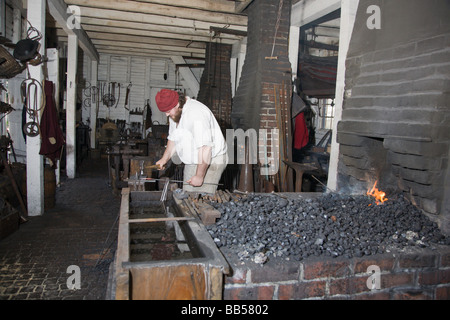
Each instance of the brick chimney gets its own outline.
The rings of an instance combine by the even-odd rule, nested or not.
[[[284,83],[286,90],[286,95],[284,100],[290,104],[291,100],[291,66],[288,55],[288,45],[290,25],[291,0],[259,0],[253,2],[247,9],[248,13],[247,48],[246,55],[238,88],[234,98],[231,115],[231,122],[233,129],[242,129],[246,131],[253,128],[258,133],[260,129],[267,129],[268,133],[267,139],[259,139],[259,159],[267,155],[269,162],[274,155],[271,145],[271,135],[272,129],[281,129],[277,117],[277,111],[275,107],[275,90]],[[288,119],[286,105],[284,110],[278,110],[284,114],[287,123]],[[287,124],[282,126],[287,129]],[[263,151],[265,155],[261,155]]]
[[[200,80],[200,88],[197,99],[209,107],[215,116],[222,129],[230,128],[230,119],[232,99],[231,88],[231,79],[230,66],[231,52],[232,48],[231,45],[210,42],[206,48],[206,52],[205,67]]]
[[[248,9],[248,32],[247,51],[239,84],[234,99],[231,117],[233,127],[246,130],[250,128],[257,130],[261,128],[275,128],[276,118],[273,90],[275,85],[280,85],[284,82],[291,84],[291,67],[288,55],[288,45],[290,22],[291,0],[260,0],[252,2]],[[277,19],[280,4],[282,4],[280,19]],[[276,33],[275,46],[273,41]]]

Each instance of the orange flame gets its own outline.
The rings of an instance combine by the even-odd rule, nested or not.
[[[385,198],[386,195],[385,192],[378,190],[378,188],[376,188],[377,182],[376,180],[372,188],[372,189],[367,191],[367,195],[374,197],[376,201],[377,206],[378,205],[381,203],[383,203],[389,199]]]

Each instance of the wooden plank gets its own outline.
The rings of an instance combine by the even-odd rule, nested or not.
[[[244,11],[253,0],[241,0],[243,1],[239,1],[235,2],[235,11],[236,13],[240,13]]]
[[[90,17],[100,19],[123,21],[143,23],[149,23],[154,25],[171,26],[191,29],[195,30],[197,29],[209,31],[210,26],[222,27],[225,25],[216,21],[208,22],[200,20],[196,20],[185,18],[161,16],[152,13],[130,12],[99,8],[92,8],[80,7],[82,17]],[[245,30],[247,29],[247,22],[243,24],[238,24],[228,23],[232,29]]]
[[[191,217],[165,217],[163,218],[149,218],[135,219],[131,219],[127,222],[132,223],[142,223],[155,222],[174,221],[180,221],[195,220],[195,218]]]
[[[106,34],[103,32],[98,32],[88,31],[88,35],[93,41],[97,39],[117,41],[124,42],[132,42],[149,44],[169,46],[172,47],[180,47],[185,48],[189,46],[189,48],[194,48],[201,49],[202,53],[205,49],[207,44],[200,42],[192,42],[184,40],[180,40],[160,38],[145,36],[126,34],[116,34],[118,33],[110,34]]]
[[[210,11],[206,12],[202,10],[187,8],[176,10],[179,8],[169,5],[162,5],[150,3],[145,4],[141,2],[125,0],[117,0],[113,1],[107,0],[98,0],[94,1],[90,0],[65,0],[69,4],[74,4],[79,6],[83,6],[91,8],[98,8],[111,9],[126,12],[137,12],[153,14],[161,16],[176,17],[195,20],[196,21],[206,21],[225,24],[247,25],[247,17],[244,15],[233,14]]]
[[[168,52],[167,55],[172,54],[178,53],[178,55],[194,54],[198,54],[200,55],[205,53],[205,49],[200,48],[180,47],[166,45],[152,44],[145,43],[127,42],[123,41],[119,42],[112,40],[94,39],[93,41],[95,45],[103,45],[112,46],[116,48],[116,49],[132,47],[139,49],[143,49],[156,50],[161,51]]]
[[[211,267],[209,271],[210,288],[209,297],[210,300],[222,300],[223,282],[223,273],[221,269],[219,268]]]
[[[98,51],[106,54],[117,55],[121,55],[143,57],[154,57],[159,58],[166,59],[168,54],[180,54],[177,52],[170,52],[158,50],[154,50],[137,48],[131,48],[127,47],[119,48],[112,46],[97,45]],[[203,58],[206,56],[203,54],[190,53],[194,57]]]
[[[141,37],[141,41],[138,41],[138,38],[122,35],[110,35],[104,36],[93,35],[92,41],[97,47],[104,46],[109,46],[116,49],[126,48],[125,49],[131,48],[160,51],[165,52],[167,57],[168,54],[175,55],[180,55],[178,54],[187,55],[192,54],[205,55],[205,45],[202,43],[196,43],[200,45],[192,47],[187,45],[187,42],[181,43],[176,41],[172,43],[158,40],[158,38],[150,38],[145,41]],[[63,42],[67,41],[66,35],[60,31],[56,31],[58,40]]]
[[[200,22],[194,26],[191,22],[188,26],[166,25],[157,24],[153,21],[130,21],[118,18],[111,19],[83,16],[82,22],[84,31],[95,31],[109,33],[131,34],[140,35],[151,36],[159,38],[171,38],[192,41],[201,41],[206,42],[210,41],[211,35],[210,27],[221,28],[215,25],[217,24]],[[231,43],[242,38],[242,36],[226,33],[221,33],[220,38],[223,43]],[[46,26],[49,28],[60,28],[59,24],[53,21],[48,21]],[[238,26],[234,25],[232,29],[241,32],[246,32],[247,26]]]
[[[205,64],[198,64],[192,63],[190,64],[186,63],[184,64],[177,64],[175,65],[177,69],[178,68],[186,67],[189,68],[204,68],[205,66]]]
[[[233,1],[223,0],[175,0],[171,3],[178,7],[183,7],[203,10],[210,11],[214,11],[230,13],[235,13],[235,5]],[[139,0],[142,2],[158,4],[171,4],[170,1],[164,0]]]
[[[215,223],[217,218],[220,218],[221,214],[219,211],[212,206],[206,203],[199,202],[196,204],[202,221],[204,225],[210,225]],[[195,204],[194,201],[193,204]]]
[[[201,42],[209,42],[211,39],[209,32],[205,31],[186,28],[163,26],[158,27],[150,24],[146,24],[129,22],[125,22],[111,21],[111,25],[107,26],[94,24],[84,24],[84,29],[89,33],[90,31],[104,33],[129,35],[133,35],[143,37],[150,37],[161,40],[168,39],[166,40],[173,39],[181,41],[194,42],[192,41]],[[243,38],[239,36],[225,36],[225,34],[221,34],[220,39],[223,44],[232,44]],[[87,18],[82,21],[89,20],[99,21],[99,19]],[[134,28],[127,26],[130,25],[136,25]],[[164,29],[162,30],[151,30],[153,29]],[[117,25],[119,26],[110,26],[113,24]],[[145,29],[136,29],[138,28],[147,28]]]
[[[145,268],[131,268],[131,277],[132,281],[131,300],[203,300],[207,299],[207,288],[205,270],[204,265],[198,264],[188,265],[168,266]]]
[[[229,34],[245,37],[247,36],[247,31],[237,30],[226,28],[211,27],[210,30],[210,31],[215,33],[215,37],[216,35],[225,34]]]
[[[129,199],[130,189],[125,187],[122,191],[121,205],[120,209],[119,222],[119,232],[118,237],[116,254],[115,261],[115,271],[116,283],[115,300],[129,300],[129,270],[123,268],[122,265],[123,262],[128,262],[130,257],[129,252],[129,227],[128,223],[129,207]]]

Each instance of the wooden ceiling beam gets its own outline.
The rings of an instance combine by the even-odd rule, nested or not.
[[[131,35],[120,34],[106,33],[86,31],[88,35],[92,41],[99,40],[109,40],[118,42],[133,43],[153,44],[158,45],[164,45],[176,47],[195,48],[203,50],[206,48],[206,44],[202,42],[196,42],[185,40],[177,40],[160,38],[146,37]],[[64,35],[62,30],[58,29],[56,33],[57,36],[61,36]]]
[[[176,1],[169,2],[170,5],[164,5],[127,0],[117,0],[113,1],[109,0],[66,0],[67,4],[91,8],[111,9],[123,12],[139,13],[155,15],[170,18],[178,18],[201,21],[235,25],[247,25],[247,16],[243,15],[223,13],[211,11],[206,11],[197,9],[181,8],[175,11]]]
[[[250,4],[253,0],[244,0],[240,1],[237,1],[235,4],[235,12],[238,13],[242,13]]]
[[[89,17],[97,19],[101,19],[132,22],[136,23],[157,25],[162,26],[186,28],[196,30],[206,30],[209,31],[210,26],[219,27],[223,27],[228,25],[223,23],[215,22],[208,22],[201,20],[197,20],[181,18],[174,18],[170,17],[144,13],[134,13],[109,9],[80,7],[81,23],[82,25],[85,17]],[[243,25],[229,24],[230,28],[245,31],[247,30],[247,24]]]
[[[83,17],[82,22],[83,28],[87,31],[107,32],[114,33],[139,35],[159,38],[164,37],[176,39],[181,39],[193,41],[209,42],[212,36],[210,29],[203,30],[191,28],[166,26],[135,22],[110,20],[87,17]],[[223,33],[224,34],[220,34],[220,38],[223,42],[232,44],[237,40],[242,40],[241,36]],[[54,21],[47,21],[47,27],[56,29],[62,27]]]
[[[171,50],[164,49],[164,50],[155,49],[138,47],[134,46],[126,47],[116,46],[114,43],[110,42],[105,44],[101,43],[96,43],[96,48],[100,54],[108,54],[130,56],[143,56],[164,58],[167,59],[171,55],[179,55],[180,51],[175,48]],[[191,52],[180,52],[188,59],[205,59],[205,52],[201,53]],[[67,43],[68,39],[67,37],[59,37],[58,40],[62,43]]]
[[[190,55],[195,54],[200,55],[204,55],[206,49],[198,48],[194,48],[178,46],[165,45],[146,43],[129,42],[113,40],[96,39],[92,39],[93,44],[97,47],[103,45],[114,47],[128,50],[138,49],[142,49],[157,50],[162,52],[167,51],[167,55],[174,55],[172,54],[181,55]],[[58,41],[63,42],[67,42],[67,37],[63,36],[58,36]]]
[[[118,47],[131,48],[152,49],[156,50],[177,52],[178,55],[183,55],[191,53],[204,54],[205,49],[192,48],[186,47],[179,47],[164,45],[159,45],[143,43],[135,43],[119,42],[112,40],[99,40],[94,39],[93,42],[96,45],[109,45]]]
[[[210,27],[211,32],[214,32],[214,37],[218,37],[222,34],[237,35],[235,36],[246,37],[247,35],[247,31],[236,30],[228,28],[224,28]]]
[[[204,68],[205,66],[204,62],[203,64],[189,63],[190,64],[186,63],[185,63],[183,64],[175,64],[176,68],[186,67],[191,68]]]
[[[150,48],[166,48],[167,50],[202,53],[205,52],[206,44],[201,42],[194,42],[186,41],[155,38],[132,36],[127,35],[109,34],[93,32],[87,32],[92,42],[96,45],[100,41],[108,41],[122,47],[130,47],[130,48],[146,46],[153,46]],[[65,35],[63,30],[59,29],[55,31],[58,39],[65,39]]]
[[[170,39],[187,41],[204,42],[208,42],[212,39],[209,35],[205,36],[192,35],[176,33],[168,32],[151,31],[135,29],[116,27],[99,26],[91,25],[84,24],[83,26],[86,32],[93,32],[108,33],[122,35],[128,35],[145,37],[149,37],[157,39]],[[239,37],[229,38],[221,37],[221,43],[232,44],[241,39]]]
[[[176,0],[172,1],[171,5],[183,8],[200,9],[200,10],[220,12],[227,13],[236,13],[234,1],[224,0]],[[169,1],[165,0],[136,0],[139,2],[167,5]]]
[[[127,32],[138,32],[142,34],[146,33],[165,34],[170,34],[175,36],[173,37],[179,37],[186,38],[186,36],[191,36],[193,40],[197,40],[193,38],[203,39],[198,41],[208,40],[212,36],[211,28],[223,29],[222,28],[212,27],[208,29],[198,29],[182,27],[162,26],[150,23],[140,23],[134,22],[98,19],[88,17],[81,20],[85,30],[95,30],[97,27],[99,31],[111,28],[112,32],[124,33]],[[241,33],[241,35],[228,33],[221,33],[220,38],[224,40],[238,40],[242,39],[244,33],[246,33],[246,30],[235,30]]]
[[[145,57],[156,57],[168,59],[170,55],[175,55],[180,53],[176,51],[165,51],[148,49],[140,48],[119,48],[115,46],[107,45],[98,45],[99,52],[107,54],[118,55],[142,56]],[[199,59],[205,59],[205,53],[201,54],[196,53],[192,53],[186,58]]]

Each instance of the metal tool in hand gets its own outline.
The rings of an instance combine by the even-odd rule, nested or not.
[[[166,181],[166,179],[147,178],[141,178],[142,180],[146,180],[147,182],[158,181]],[[180,180],[167,180],[173,183],[184,183],[189,184],[188,182]],[[222,185],[224,184],[216,183],[209,183],[205,182],[202,184],[211,185]]]

